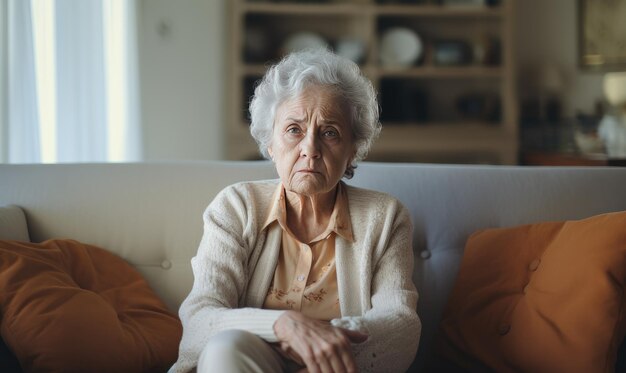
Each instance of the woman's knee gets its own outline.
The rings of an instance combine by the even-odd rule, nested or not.
[[[256,343],[255,339],[260,338],[255,335],[246,331],[236,330],[226,330],[215,335],[207,342],[201,355],[208,359],[218,358],[222,359],[237,358],[240,354],[245,353],[250,346]]]
[[[234,371],[241,372],[245,371],[254,372],[266,371],[268,364],[275,368],[275,363],[280,362],[276,357],[266,355],[275,353],[268,344],[259,337],[249,332],[238,330],[228,330],[219,333],[214,336],[208,341],[201,354],[198,364],[198,372],[213,372],[218,371],[223,372]]]
[[[249,332],[241,330],[227,330],[219,333],[215,335],[211,338],[207,344],[214,348],[232,348],[237,349],[241,347],[245,347],[251,344],[255,344],[263,341],[261,338]]]

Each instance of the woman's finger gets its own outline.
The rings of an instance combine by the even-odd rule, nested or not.
[[[317,365],[322,373],[345,373],[345,370],[342,369],[342,364],[338,365],[339,369],[335,370],[330,360],[339,360],[338,357],[332,354],[328,356],[323,351],[317,355],[315,360]]]
[[[339,329],[338,327],[337,331],[340,335],[339,338],[341,347],[342,347],[339,351],[338,358],[341,359],[342,365],[344,370],[343,371],[351,373],[356,372],[356,362],[354,358],[350,344],[351,340],[345,331],[345,329]]]
[[[313,351],[306,347],[305,347],[303,352],[299,353],[307,369],[310,373],[322,373],[321,369],[318,363],[315,358],[315,355]]]
[[[346,354],[344,339],[343,335],[338,335],[337,338],[332,338],[324,343],[322,343],[317,352],[317,360],[323,372],[342,373],[346,373],[346,367],[344,363],[342,355]]]
[[[296,363],[301,366],[305,365],[302,359],[299,354],[294,351],[287,343],[281,341],[280,346],[280,350],[283,356],[284,357],[295,362]]]
[[[341,373],[345,373],[349,372],[347,362],[349,365],[349,361],[346,361],[345,356],[344,358],[344,353],[339,353],[341,354],[333,354],[333,355],[330,359],[330,363],[332,370],[332,372]]]

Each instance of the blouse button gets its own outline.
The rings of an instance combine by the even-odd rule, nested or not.
[[[304,275],[299,275],[297,278],[298,281],[304,281],[305,277]]]

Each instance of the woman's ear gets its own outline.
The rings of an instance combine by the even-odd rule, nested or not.
[[[355,149],[349,158],[347,163],[347,167],[350,167],[348,166],[352,165],[352,163],[356,157],[357,150]]]
[[[272,146],[268,146],[267,150],[271,160],[273,161],[273,151],[271,147]]]

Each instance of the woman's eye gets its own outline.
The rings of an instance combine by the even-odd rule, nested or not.
[[[301,133],[300,129],[297,127],[291,127],[287,129],[287,133],[293,134],[297,134]]]
[[[326,137],[331,138],[338,137],[338,132],[334,130],[327,130],[323,132],[323,136]]]

